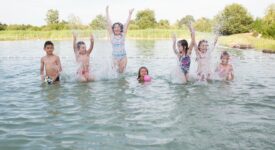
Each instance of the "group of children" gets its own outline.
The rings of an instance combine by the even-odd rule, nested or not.
[[[191,42],[190,44],[184,39],[177,42],[175,34],[172,38],[173,40],[173,49],[178,58],[180,68],[182,72],[182,78],[186,83],[189,79],[189,70],[191,62],[191,58],[190,57],[193,49],[195,49],[198,65],[197,72],[198,80],[202,81],[206,81],[211,79],[211,69],[209,60],[210,60],[211,53],[218,40],[218,35],[215,39],[211,49],[209,49],[208,41],[202,40],[197,44],[195,40],[195,32],[190,23],[188,26],[188,28],[191,34]],[[106,9],[107,25],[107,29],[109,34],[110,40],[112,46],[113,68],[119,73],[123,73],[126,67],[127,63],[127,57],[125,47],[125,39],[127,32],[129,23],[134,9],[129,10],[129,15],[127,20],[124,25],[118,22],[112,24],[109,14],[109,8],[107,5]],[[75,32],[73,35],[73,47],[76,61],[79,65],[79,66],[76,72],[77,78],[82,82],[94,81],[95,77],[91,74],[90,65],[90,56],[93,50],[94,44],[94,39],[92,34],[90,40],[90,46],[87,50],[86,44],[82,41],[77,41],[77,35]],[[44,45],[44,50],[47,55],[41,58],[41,65],[40,70],[41,80],[47,82],[45,83],[51,84],[60,80],[60,73],[62,70],[60,59],[59,57],[53,54],[54,48],[54,44],[50,41],[46,41]],[[225,51],[220,55],[221,62],[218,66],[215,71],[220,77],[226,80],[234,80],[233,67],[229,63],[230,55]],[[137,80],[140,82],[147,82],[151,81],[151,77],[149,75],[148,69],[144,66],[139,68],[138,72],[138,76]],[[44,70],[46,70],[46,76],[44,76]]]
[[[212,72],[211,69],[211,54],[214,49],[216,44],[218,40],[218,36],[215,37],[214,42],[209,45],[208,41],[206,40],[200,40],[198,44],[196,43],[195,36],[195,32],[191,25],[192,24],[188,24],[188,28],[191,34],[191,42],[188,46],[188,41],[184,39],[177,42],[176,43],[176,38],[175,33],[172,37],[173,41],[173,49],[175,54],[177,55],[179,63],[179,66],[182,72],[183,80],[185,82],[187,82],[189,78],[189,70],[191,62],[191,58],[190,57],[193,49],[195,49],[196,56],[196,60],[198,64],[197,71],[197,76],[199,81],[206,81],[211,79]],[[230,56],[228,52],[227,51],[223,51],[220,57],[221,61],[221,62],[218,66],[214,72],[218,74],[219,78],[224,79],[230,81],[234,79],[233,68],[231,64],[229,64],[229,60]]]

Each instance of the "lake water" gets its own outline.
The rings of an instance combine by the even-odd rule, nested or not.
[[[185,85],[174,80],[173,70],[177,67],[176,57],[173,52],[171,40],[159,40],[155,41],[143,40],[128,40],[126,44],[128,57],[128,63],[126,73],[122,76],[116,77],[108,71],[110,62],[111,46],[107,40],[96,40],[94,51],[92,52],[91,65],[97,77],[97,81],[88,83],[80,83],[75,80],[76,65],[72,48],[72,41],[55,41],[55,53],[60,56],[63,69],[60,84],[50,85],[41,84],[39,70],[41,57],[45,54],[42,48],[45,41],[8,41],[0,42],[0,149],[81,149],[115,149],[124,150],[135,149],[209,149],[213,150],[220,149],[275,149],[275,55],[266,54],[250,50],[241,51],[229,49],[232,58],[231,62],[234,66],[235,80],[231,82],[216,81],[207,84],[203,84],[193,81]],[[147,84],[140,84],[136,81],[138,68],[143,65],[148,67],[150,75],[154,78],[152,82]],[[222,48],[218,48],[213,52],[212,59],[213,65],[218,64]],[[192,57],[191,74],[195,74],[196,66],[193,53]]]

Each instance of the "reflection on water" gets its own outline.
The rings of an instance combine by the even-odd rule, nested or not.
[[[228,82],[214,81],[208,84],[199,84],[195,82],[191,82],[185,85],[171,82],[170,78],[171,70],[176,67],[177,61],[172,49],[170,40],[148,41],[141,40],[133,41],[127,41],[128,66],[125,74],[116,78],[103,79],[108,72],[108,62],[111,47],[108,41],[96,40],[95,48],[92,54],[91,63],[92,68],[102,79],[95,82],[85,83],[79,83],[74,80],[76,68],[73,51],[71,47],[71,41],[55,41],[56,48],[55,52],[60,56],[64,70],[60,84],[46,85],[40,83],[39,68],[40,57],[45,54],[42,49],[43,41],[24,41],[0,42],[0,79],[1,83],[0,90],[0,149],[274,149],[275,101],[275,79],[274,74],[275,56],[253,51],[244,51],[228,50],[232,56],[231,62],[234,66],[236,78],[234,82]],[[147,66],[153,79],[152,83],[140,84],[136,81],[138,68],[143,65]],[[220,54],[223,48],[219,48],[214,51],[212,59],[213,65],[218,64]],[[191,72],[194,73],[196,69],[195,54],[192,54]]]

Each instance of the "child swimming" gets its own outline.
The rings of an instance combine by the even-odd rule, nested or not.
[[[46,52],[46,56],[42,57],[41,60],[40,72],[41,80],[47,82],[45,83],[51,84],[59,81],[60,79],[60,73],[62,70],[60,59],[58,56],[53,54],[54,48],[54,44],[50,41],[46,41],[44,44],[44,51]],[[46,71],[46,77],[44,77],[44,68]]]
[[[149,75],[148,69],[146,67],[142,66],[143,67],[140,67],[138,72],[138,76],[137,80],[142,83],[143,82],[150,82],[151,81],[151,77]]]
[[[77,76],[78,80],[82,82],[86,82],[94,80],[93,76],[90,73],[90,55],[93,49],[94,43],[94,39],[92,34],[91,33],[90,42],[90,46],[87,50],[86,48],[86,44],[82,41],[75,42],[77,41],[77,37],[76,33],[73,33],[73,47],[75,55],[76,60],[79,65],[79,67],[77,71]]]
[[[228,52],[227,51],[223,51],[220,57],[221,61],[221,62],[217,67],[215,71],[217,74],[218,72],[219,77],[226,80],[230,81],[234,79],[233,67],[230,63],[229,65],[229,60],[230,56]]]
[[[133,14],[134,9],[129,10],[129,15],[127,20],[125,24],[124,25],[121,23],[117,22],[113,24],[112,23],[109,16],[109,6],[107,6],[106,9],[107,25],[107,29],[109,33],[112,46],[112,53],[113,61],[113,65],[117,70],[119,73],[123,73],[126,67],[127,63],[127,59],[125,47],[125,39],[127,32],[130,20],[131,20],[132,12]]]
[[[211,47],[209,48],[209,44],[207,40],[203,40],[199,41],[198,45],[194,42],[196,54],[196,60],[198,63],[197,74],[199,82],[200,81],[206,81],[210,79],[211,75],[211,54],[214,49],[218,39],[218,35],[217,34],[214,40],[214,43],[210,45]],[[195,32],[194,35],[195,36]],[[194,38],[195,41],[195,37]]]
[[[191,62],[190,55],[191,55],[194,44],[194,35],[193,37],[194,31],[191,25],[192,24],[188,24],[188,27],[191,34],[191,40],[192,40],[189,46],[187,40],[183,39],[178,41],[177,44],[177,48],[176,45],[176,38],[175,33],[172,38],[173,42],[173,49],[175,54],[177,55],[178,59],[180,65],[179,65],[181,70],[183,74],[183,81],[186,82],[188,81],[189,71],[190,66]]]

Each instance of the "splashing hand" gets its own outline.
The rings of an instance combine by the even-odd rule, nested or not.
[[[134,9],[135,8],[133,8],[129,10],[129,14],[131,15],[133,13]]]
[[[76,39],[77,38],[77,34],[74,30],[73,34],[73,38]]]
[[[109,10],[109,5],[107,5],[106,8],[106,12],[110,11]]]
[[[173,42],[176,42],[176,34],[174,33],[173,32],[172,37]]]
[[[94,37],[92,33],[90,36],[90,41],[93,42],[94,42]]]
[[[193,26],[192,28],[192,23],[190,22],[188,22],[187,25],[188,28],[191,33],[195,32],[194,31]]]

